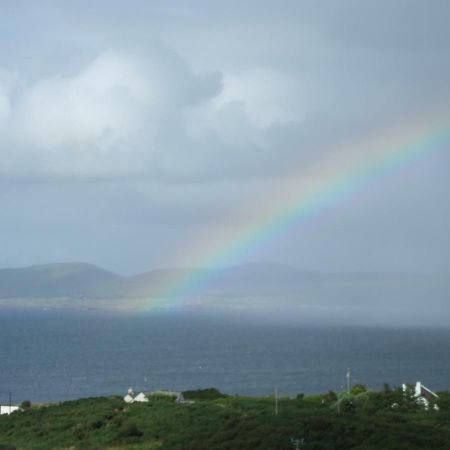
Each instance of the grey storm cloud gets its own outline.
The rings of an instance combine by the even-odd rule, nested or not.
[[[125,10],[118,2],[98,2],[93,10],[85,3],[70,3],[64,8],[56,2],[44,2],[38,6],[1,2],[8,12],[2,22],[16,25],[17,31],[8,25],[0,74],[0,123],[2,160],[0,170],[5,177],[61,177],[98,178],[143,177],[165,181],[284,176],[292,166],[292,158],[306,165],[311,163],[311,155],[319,158],[343,137],[357,135],[364,120],[373,124],[389,122],[407,110],[421,109],[427,103],[448,101],[446,85],[450,70],[447,46],[443,41],[445,4],[423,6],[419,3],[377,4],[353,2],[329,2],[319,7],[309,2],[289,2],[276,7],[270,2],[218,5],[174,3],[166,7],[153,3],[137,2]],[[40,62],[31,64],[19,60],[21,50],[30,59],[30,52]]]

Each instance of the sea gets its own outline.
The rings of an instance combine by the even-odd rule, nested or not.
[[[13,403],[29,400],[36,403],[61,401],[94,396],[124,395],[130,387],[137,391],[167,390],[176,391],[214,387],[227,394],[269,396],[276,390],[280,395],[295,396],[300,393],[307,394],[345,390],[347,369],[351,371],[351,380],[379,390],[385,382],[393,386],[421,381],[434,391],[450,390],[450,329],[442,329],[346,326],[299,323],[275,323],[196,315],[184,313],[170,313],[125,315],[98,313],[76,313],[72,311],[21,311],[5,309],[0,311],[0,404],[7,402],[11,393]]]

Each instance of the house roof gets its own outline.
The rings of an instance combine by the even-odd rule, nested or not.
[[[418,393],[416,388],[416,395],[421,395],[425,397],[428,397],[439,398],[439,396],[421,383],[419,381],[418,384],[417,388],[418,387],[419,392]]]

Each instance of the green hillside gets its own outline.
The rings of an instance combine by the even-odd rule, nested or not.
[[[172,398],[161,396],[151,396],[149,403],[127,404],[119,397],[85,399],[46,406],[33,407],[22,412],[0,417],[0,449],[108,449],[112,450],[127,449],[190,449],[194,450],[233,449],[359,449],[450,449],[450,412],[447,392],[441,395],[440,411],[425,411],[399,391],[368,392],[361,388],[353,391],[354,395],[337,397],[331,392],[325,395],[280,399],[276,416],[274,398],[253,398],[224,396],[213,390],[186,393],[187,398],[196,399],[191,403],[176,404]]]

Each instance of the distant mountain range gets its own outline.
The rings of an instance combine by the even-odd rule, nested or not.
[[[367,314],[367,307],[384,316],[395,310],[400,316],[413,314],[420,321],[422,317],[434,315],[439,311],[450,318],[448,302],[450,295],[450,279],[445,276],[368,273],[324,273],[303,271],[287,265],[264,263],[247,264],[219,270],[197,269],[160,269],[126,277],[86,263],[61,263],[0,270],[0,305],[13,306],[73,307],[80,308],[129,308],[149,304],[149,299],[167,298],[175,294],[190,297],[200,297],[203,306],[238,310],[248,307],[253,311],[271,310],[287,311],[291,308],[308,308],[312,311],[326,311],[342,315],[351,314],[362,308],[360,315]],[[201,280],[196,289],[185,289],[190,280]],[[171,301],[166,301],[165,305],[171,308]]]
[[[372,289],[378,285],[411,283],[416,284],[424,280],[431,280],[428,276],[397,274],[365,273],[324,273],[309,271],[303,271],[287,265],[268,263],[250,263],[219,270],[203,269],[158,269],[132,276],[126,277],[88,263],[57,263],[10,269],[0,269],[0,298],[41,298],[76,297],[102,298],[145,297],[153,295],[170,295],[171,288],[184,280],[196,279],[205,280],[200,285],[200,290],[209,294],[245,294],[249,295],[299,293],[307,286],[325,285],[340,286],[361,284],[366,286],[371,285]]]
[[[90,264],[82,263],[58,263],[54,264],[40,265],[10,269],[0,269],[0,298],[28,298],[89,297],[89,298],[144,297],[154,294],[164,295],[170,291],[170,287],[176,285],[181,280],[187,280],[193,278],[200,278],[206,281],[205,287],[208,293],[215,293],[224,291],[228,293],[257,292],[283,288],[293,287],[302,281],[317,277],[317,274],[300,271],[287,265],[254,263],[220,270],[196,269],[157,269],[129,277],[125,277]],[[212,284],[207,282],[213,280]]]
[[[116,291],[124,280],[121,276],[93,265],[81,263],[62,263],[58,264],[39,265],[22,268],[0,270],[0,298],[52,298],[56,297],[105,296]]]

